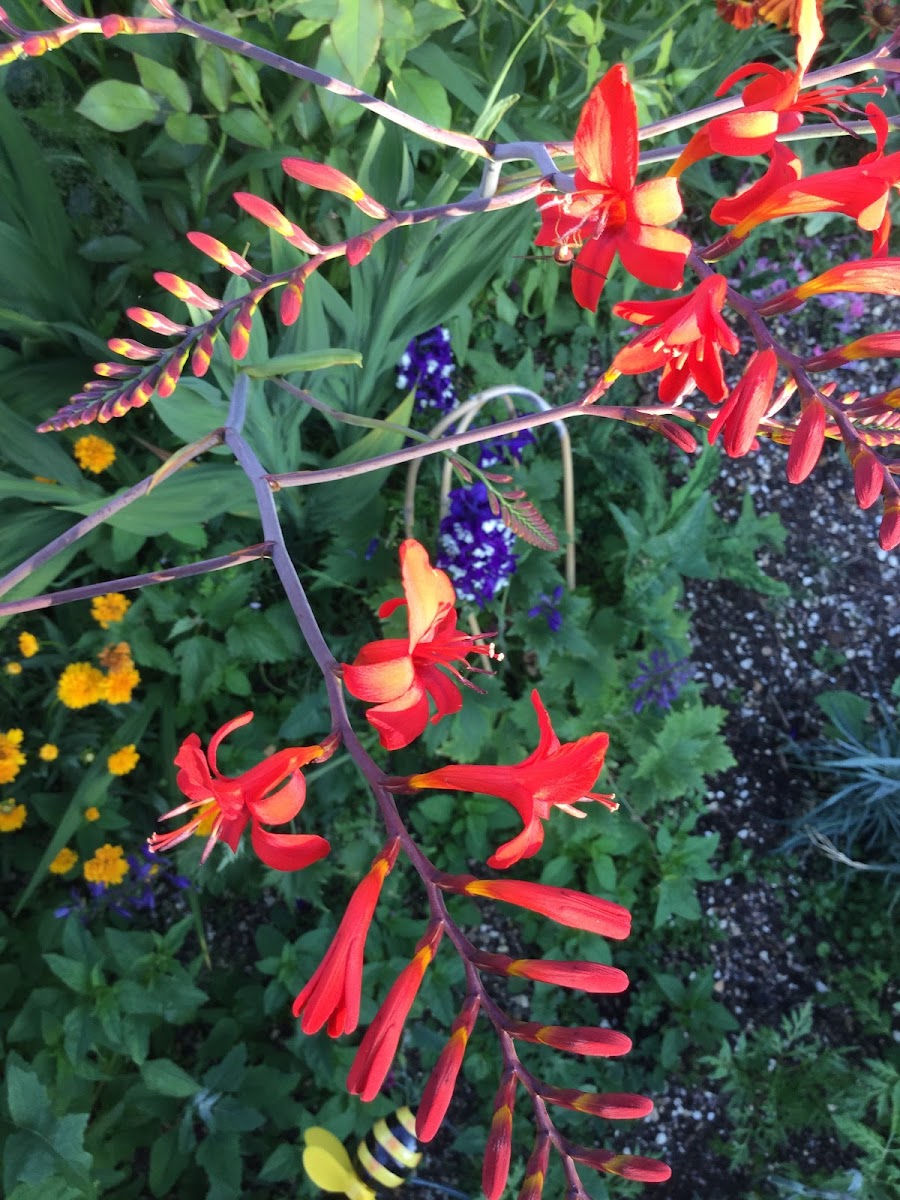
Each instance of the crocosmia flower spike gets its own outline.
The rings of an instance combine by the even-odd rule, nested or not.
[[[382,747],[392,751],[404,747],[423,733],[429,717],[429,695],[437,707],[432,723],[461,709],[462,701],[457,685],[438,668],[445,667],[459,682],[472,687],[455,665],[473,652],[492,657],[492,647],[457,629],[456,595],[447,574],[431,566],[426,549],[412,538],[401,543],[400,558],[404,597],[385,602],[379,609],[379,617],[386,618],[402,605],[408,606],[409,638],[391,638],[365,644],[352,663],[343,666],[343,679],[348,690],[354,697],[375,705],[366,713],[368,721],[378,732]]]
[[[580,247],[573,269],[572,283],[574,299],[581,306],[595,312],[609,270],[617,253],[627,271],[650,286],[676,289],[682,285],[684,265],[692,243],[683,235],[663,227],[682,215],[682,202],[674,178],[660,178],[637,184],[638,156],[638,125],[636,100],[623,64],[612,67],[593,90],[582,111],[574,140],[575,192],[538,201],[543,224],[534,244],[555,247],[558,261],[570,261],[574,250]]]
[[[199,810],[185,825],[169,833],[152,835],[147,844],[152,851],[166,850],[190,837],[204,821],[212,820],[210,835],[201,857],[205,862],[217,841],[223,841],[235,852],[246,825],[250,821],[253,849],[266,865],[281,871],[300,870],[323,858],[331,850],[328,841],[317,835],[278,834],[267,831],[262,825],[280,825],[292,820],[304,805],[306,786],[300,768],[314,761],[324,762],[334,751],[338,742],[332,737],[321,745],[288,748],[275,753],[248,771],[236,777],[225,776],[217,769],[217,751],[224,737],[253,720],[254,713],[250,711],[227,722],[212,736],[207,753],[203,753],[199,736],[193,732],[183,742],[174,761],[180,768],[176,783],[188,801],[159,818],[164,820]]]
[[[490,867],[504,869],[537,853],[543,842],[543,821],[548,820],[554,807],[578,818],[586,815],[573,806],[582,801],[599,801],[614,811],[618,806],[610,796],[596,794],[589,790],[601,770],[609,739],[605,733],[594,733],[571,743],[561,744],[553,729],[549,716],[536,689],[530,695],[537,715],[540,734],[538,747],[521,762],[510,766],[488,766],[452,764],[431,772],[411,776],[404,786],[413,789],[443,789],[495,795],[515,806],[524,823],[522,832],[499,848],[487,861]]]

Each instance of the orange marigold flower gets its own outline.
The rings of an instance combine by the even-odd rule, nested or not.
[[[579,247],[572,274],[573,296],[579,305],[595,312],[613,259],[618,254],[626,271],[649,285],[672,289],[681,287],[685,261],[692,245],[687,237],[664,227],[682,215],[682,203],[676,180],[668,176],[636,184],[639,153],[637,107],[625,66],[619,64],[611,68],[593,90],[582,111],[574,139],[575,191],[538,201],[542,224],[535,245],[556,247],[557,261],[570,261]]]
[[[107,769],[112,775],[123,776],[131,772],[136,766],[140,759],[140,754],[136,751],[135,744],[129,744],[108,755],[107,762]]]
[[[112,465],[116,457],[115,447],[107,439],[94,435],[89,435],[79,438],[74,444],[74,455],[81,469],[98,475]]]
[[[530,696],[537,715],[540,734],[537,748],[521,762],[510,766],[484,766],[452,764],[427,773],[411,776],[403,785],[414,790],[432,788],[490,794],[506,800],[516,808],[524,823],[522,832],[499,848],[487,861],[490,867],[504,869],[537,853],[543,842],[543,821],[548,820],[554,807],[576,817],[586,816],[573,806],[583,801],[599,801],[614,811],[618,806],[611,797],[588,791],[602,767],[609,740],[605,733],[595,733],[562,746],[538,693],[535,689]]]
[[[355,890],[330,946],[318,968],[294,1001],[292,1012],[294,1017],[301,1017],[301,1029],[308,1034],[317,1033],[327,1022],[329,1035],[334,1038],[354,1031],[358,1025],[365,942],[384,881],[394,865],[399,849],[399,839],[393,839],[379,853],[367,874]]]
[[[129,669],[134,666],[129,643],[126,640],[115,644],[110,644],[103,649],[98,656],[98,660],[103,668],[110,672],[115,672]]]
[[[251,821],[251,839],[256,854],[266,865],[281,871],[300,870],[324,857],[330,850],[329,842],[316,835],[275,834],[264,829],[263,824],[283,824],[294,819],[304,804],[307,784],[299,768],[313,761],[325,761],[334,751],[338,740],[329,737],[324,744],[307,747],[292,747],[272,754],[250,770],[236,777],[224,776],[217,768],[217,751],[224,737],[253,720],[253,712],[249,711],[223,725],[211,738],[208,750],[204,755],[199,736],[193,732],[183,742],[174,761],[180,768],[176,783],[188,801],[159,818],[165,820],[198,809],[202,810],[180,828],[169,833],[151,835],[148,845],[155,852],[168,849],[188,838],[209,815],[210,800],[217,810],[208,842],[200,858],[204,863],[217,841],[224,841],[235,852],[247,823]]]
[[[25,755],[20,748],[24,735],[22,730],[17,728],[11,728],[4,733],[0,732],[0,784],[10,783],[14,780],[27,760]]]
[[[45,762],[53,762],[59,757],[59,750],[58,746],[52,743],[45,743],[39,748],[38,755],[41,760]]]
[[[62,875],[67,873],[78,861],[78,854],[70,848],[63,847],[49,865],[48,869],[50,873]]]
[[[104,698],[111,704],[122,704],[131,702],[133,690],[141,680],[140,673],[132,666],[124,669],[120,669],[110,672],[105,678]]]
[[[71,709],[79,709],[97,703],[106,696],[106,677],[89,662],[77,662],[68,665],[60,676],[57,686],[57,695],[62,704]]]
[[[740,347],[739,339],[721,315],[727,292],[727,281],[722,275],[713,275],[703,280],[690,295],[671,300],[640,302],[625,301],[612,305],[614,314],[640,325],[652,327],[618,352],[610,369],[629,376],[663,368],[658,390],[659,399],[666,404],[675,402],[698,386],[715,404],[724,399],[728,392],[723,373],[720,349],[734,355]]]
[[[30,658],[37,654],[40,645],[39,641],[34,635],[29,632],[21,632],[18,637],[18,643],[19,651],[23,658]]]
[[[403,970],[394,983],[363,1038],[350,1069],[347,1080],[347,1088],[350,1094],[358,1095],[367,1104],[377,1096],[391,1067],[405,1023],[427,969],[433,960],[443,933],[443,922],[433,921],[417,945],[413,959]]]
[[[117,623],[122,620],[130,607],[132,602],[123,594],[114,592],[96,597],[91,602],[91,617],[104,629],[108,629],[111,624]]]
[[[437,707],[432,723],[459,710],[463,701],[456,685],[438,668],[445,667],[460,682],[472,687],[455,666],[473,652],[491,657],[493,650],[457,628],[456,595],[448,575],[431,566],[426,549],[413,539],[408,539],[400,545],[400,562],[404,596],[381,604],[378,616],[386,618],[402,605],[408,606],[409,638],[391,638],[365,644],[351,664],[343,664],[343,680],[350,694],[374,705],[366,714],[368,722],[378,731],[382,747],[392,751],[406,746],[423,732],[428,721],[429,695]]]
[[[90,806],[85,810],[83,815],[85,820],[89,822],[96,822],[100,817],[100,810],[95,806]]]
[[[83,863],[83,875],[88,882],[102,884],[106,886],[115,886],[120,885],[130,868],[124,856],[124,850],[122,846],[107,843],[96,850],[94,856]]]
[[[25,804],[17,804],[14,798],[10,797],[0,803],[0,833],[8,833],[18,831],[25,823],[27,816],[27,810]]]

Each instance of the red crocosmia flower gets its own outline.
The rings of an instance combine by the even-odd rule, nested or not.
[[[510,1165],[514,1108],[517,1084],[517,1077],[513,1071],[507,1071],[503,1076],[494,1100],[494,1110],[484,1154],[482,1185],[486,1200],[498,1200],[505,1188],[508,1177]]]
[[[749,187],[735,196],[718,200],[710,212],[711,220],[720,225],[733,225],[738,223],[766,201],[775,191],[800,179],[802,175],[802,165],[800,160],[788,146],[782,143],[776,143],[769,154],[769,165],[764,175]]]
[[[359,1016],[365,942],[384,881],[395,863],[399,848],[399,839],[394,839],[386,845],[375,859],[368,873],[356,888],[328,951],[310,980],[295,999],[292,1009],[293,1017],[301,1017],[301,1027],[306,1034],[317,1033],[327,1021],[329,1036],[336,1037],[356,1030]]]
[[[777,357],[771,348],[753,353],[743,376],[723,405],[708,431],[709,444],[713,444],[719,433],[723,431],[723,445],[729,457],[739,457],[748,453],[753,447],[759,423],[769,410],[777,371]]]
[[[569,1145],[568,1150],[571,1157],[578,1162],[598,1170],[637,1182],[648,1183],[659,1183],[667,1181],[671,1177],[672,1171],[666,1164],[641,1156],[628,1155],[606,1150]]]
[[[454,1022],[448,1039],[429,1077],[417,1109],[416,1122],[416,1135],[421,1142],[426,1143],[432,1140],[438,1131],[451,1101],[467,1045],[476,1021],[480,1005],[479,997],[469,996]]]
[[[433,922],[417,945],[414,957],[397,978],[362,1040],[348,1075],[347,1086],[349,1092],[360,1096],[363,1102],[369,1102],[377,1096],[391,1067],[404,1025],[425,973],[434,957],[443,932],[443,923]]]
[[[162,821],[196,809],[202,810],[182,827],[170,833],[151,835],[148,845],[155,852],[168,849],[192,835],[201,822],[212,817],[212,829],[200,861],[206,860],[217,841],[224,841],[234,852],[247,823],[251,821],[251,840],[256,854],[266,865],[281,871],[300,870],[328,854],[331,845],[323,838],[315,835],[275,834],[264,829],[263,825],[280,825],[292,820],[304,805],[306,784],[300,768],[313,761],[326,761],[337,747],[337,739],[332,737],[322,744],[308,747],[293,747],[276,752],[252,769],[237,777],[223,776],[217,767],[217,752],[222,740],[234,730],[248,724],[255,715],[250,711],[226,723],[212,737],[206,755],[202,750],[199,736],[194,732],[185,739],[174,761],[181,768],[176,781],[181,792],[189,798],[188,802],[162,815]]]
[[[574,249],[581,247],[573,268],[572,285],[575,302],[594,312],[616,253],[627,271],[649,285],[673,289],[682,285],[685,260],[691,248],[690,240],[677,232],[662,228],[682,215],[682,203],[675,179],[665,177],[637,184],[638,156],[638,130],[637,107],[624,65],[614,65],[594,88],[582,111],[574,140],[575,192],[538,201],[543,224],[534,244],[556,247],[558,261],[570,261]]]
[[[452,764],[431,772],[411,776],[403,786],[416,790],[428,788],[490,794],[506,800],[516,808],[524,823],[523,831],[501,847],[487,861],[492,868],[504,869],[537,853],[543,842],[543,821],[548,820],[554,806],[578,818],[586,815],[572,806],[582,801],[599,801],[614,811],[618,806],[610,796],[595,794],[588,790],[601,770],[609,739],[605,733],[596,733],[562,746],[553,730],[548,714],[535,689],[530,696],[538,717],[540,735],[538,746],[525,760],[510,766],[484,766]]]
[[[638,1119],[646,1116],[653,1111],[654,1104],[649,1098],[634,1094],[619,1093],[601,1094],[583,1092],[577,1089],[566,1089],[544,1084],[541,1088],[541,1094],[545,1101],[573,1110],[613,1120]]]
[[[813,399],[804,408],[797,426],[792,435],[786,465],[786,473],[789,483],[799,484],[807,478],[817,463],[824,445],[827,414],[825,408],[819,400]]]
[[[632,1049],[632,1040],[626,1035],[612,1030],[596,1027],[574,1027],[544,1026],[539,1022],[528,1022],[512,1021],[508,1027],[508,1032],[515,1038],[537,1044],[542,1044],[573,1053],[590,1056],[614,1057],[626,1054]]]
[[[883,257],[861,260],[840,264],[786,292],[780,293],[759,305],[758,310],[762,315],[767,316],[794,310],[812,296],[842,292],[851,292],[890,295],[900,295],[900,258]]]
[[[407,639],[392,638],[366,644],[351,664],[343,666],[343,680],[350,694],[374,705],[365,716],[378,732],[382,747],[391,750],[403,748],[423,733],[428,720],[429,695],[437,707],[432,723],[461,709],[462,701],[458,688],[438,667],[446,667],[459,681],[471,687],[454,664],[465,660],[473,652],[491,657],[494,649],[457,629],[456,595],[447,574],[431,566],[426,550],[415,539],[408,539],[399,546],[404,597],[382,603],[378,615],[385,619],[401,605],[408,605],[409,635]]]
[[[727,281],[722,275],[712,275],[701,282],[694,292],[683,298],[659,301],[618,303],[613,306],[613,313],[639,325],[656,327],[643,334],[617,353],[610,369],[629,375],[664,368],[657,393],[663,403],[674,403],[697,386],[716,404],[724,399],[728,392],[723,373],[720,349],[734,355],[740,347],[739,339],[721,316],[727,292]]]
[[[519,906],[547,917],[562,925],[601,935],[607,938],[623,940],[630,935],[631,914],[620,905],[570,889],[518,880],[482,880],[471,877],[448,876],[440,886],[474,896],[482,896]]]
[[[604,964],[583,961],[515,960],[503,955],[480,952],[475,960],[478,968],[489,972],[580,989],[588,993],[603,994],[617,994],[626,990],[630,981],[624,971]]]

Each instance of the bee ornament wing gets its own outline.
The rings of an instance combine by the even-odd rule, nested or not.
[[[304,1171],[313,1183],[323,1191],[341,1193],[353,1200],[373,1200],[373,1193],[359,1178],[347,1152],[340,1140],[323,1127],[312,1127],[304,1132],[305,1147],[302,1158]]]

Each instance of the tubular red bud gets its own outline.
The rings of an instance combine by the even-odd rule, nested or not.
[[[197,377],[205,376],[210,364],[214,347],[215,334],[205,332],[201,337],[196,346],[191,357],[191,371]]]
[[[752,447],[760,420],[764,417],[770,404],[777,371],[777,357],[771,347],[753,354],[741,379],[723,404],[722,408],[709,429],[708,440],[711,445],[723,430],[723,445],[730,458],[744,456]]]
[[[511,1022],[508,1032],[515,1038],[538,1044],[544,1044],[567,1052],[589,1056],[615,1057],[626,1054],[632,1049],[632,1041],[626,1035],[613,1030],[595,1027],[578,1027],[546,1026],[538,1022]]]
[[[879,531],[879,544],[884,551],[892,551],[900,542],[900,497],[892,496],[885,504]]]
[[[498,1200],[506,1185],[510,1165],[513,1113],[517,1083],[516,1075],[511,1070],[503,1076],[494,1101],[494,1110],[485,1151],[482,1185],[486,1200]]]
[[[210,235],[196,231],[189,231],[186,236],[193,246],[232,273],[242,276],[251,272],[252,268],[249,262],[242,256],[231,250],[223,243]]]
[[[622,1093],[599,1094],[583,1092],[577,1089],[564,1089],[544,1084],[541,1094],[546,1101],[569,1109],[613,1120],[638,1119],[647,1116],[653,1109],[653,1103],[649,1098],[634,1094]]]
[[[479,1011],[480,1001],[477,997],[469,997],[451,1029],[450,1036],[428,1080],[418,1107],[416,1119],[416,1133],[419,1140],[424,1143],[433,1139],[440,1127],[452,1097],[467,1045]]]
[[[360,235],[352,238],[348,241],[346,253],[347,260],[350,266],[355,266],[369,255],[374,246],[373,239],[366,235]]]
[[[793,484],[799,484],[809,476],[818,461],[824,445],[825,436],[826,414],[824,406],[817,399],[813,399],[804,409],[791,441],[787,459],[786,472],[788,481]]]
[[[283,324],[288,327],[295,323],[299,316],[301,309],[304,289],[303,285],[291,282],[286,285],[281,298],[280,315]]]
[[[618,940],[626,939],[630,934],[631,914],[620,905],[570,889],[518,880],[479,880],[474,878],[456,877],[454,890],[459,890],[469,895],[482,896],[519,906],[547,917],[562,925]]]
[[[548,1166],[549,1150],[549,1138],[544,1135],[537,1138],[525,1170],[525,1177],[517,1200],[540,1200],[542,1194]]]
[[[881,494],[884,482],[884,471],[876,456],[863,443],[858,443],[856,448],[849,453],[854,473],[854,485],[857,504],[862,509],[868,509],[876,502]]]
[[[570,1145],[568,1149],[570,1155],[575,1161],[604,1172],[637,1182],[650,1183],[661,1183],[667,1181],[672,1175],[671,1169],[664,1163],[640,1156],[618,1154],[612,1151]]]
[[[581,961],[570,962],[547,960],[513,960],[505,959],[506,966],[501,968],[485,964],[485,969],[496,970],[514,977],[521,977],[540,982],[575,988],[594,994],[619,994],[628,988],[628,977],[622,970],[603,964]],[[491,959],[501,958],[492,954]]]

